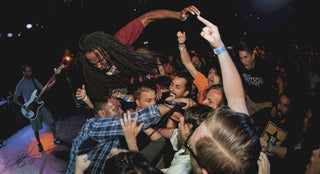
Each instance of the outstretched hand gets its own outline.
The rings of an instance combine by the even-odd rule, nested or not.
[[[126,140],[128,145],[130,151],[131,150],[138,151],[138,148],[136,144],[136,137],[141,130],[144,124],[145,123],[141,123],[137,128],[138,114],[137,112],[135,115],[135,117],[133,121],[132,122],[131,113],[129,112],[127,113],[125,113],[123,117],[125,118],[122,118],[124,119],[120,118],[120,123]]]
[[[215,48],[219,48],[223,46],[223,42],[222,42],[220,34],[217,26],[213,24],[209,21],[205,19],[199,15],[197,17],[199,21],[206,25],[202,30],[201,35],[204,39],[205,39]]]
[[[200,11],[194,6],[193,5],[188,7],[187,7],[182,10],[181,13],[181,19],[182,21],[186,21],[189,16],[188,12],[189,13],[192,13],[190,14],[199,16],[200,15]]]

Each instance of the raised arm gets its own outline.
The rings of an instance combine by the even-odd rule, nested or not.
[[[180,11],[172,11],[163,9],[155,10],[148,12],[142,15],[138,18],[142,23],[144,26],[145,27],[151,22],[157,20],[170,18],[177,19],[183,21],[185,21],[188,17],[188,12],[194,15],[196,14],[200,14],[200,11],[194,6],[189,6]]]
[[[222,79],[224,92],[228,103],[228,106],[237,112],[248,114],[248,110],[247,109],[245,100],[245,96],[241,80],[238,72],[228,52],[227,52],[219,32],[218,27],[213,24],[207,20],[198,15],[199,20],[207,26],[202,29],[201,36],[208,41],[215,51],[218,57],[218,60],[220,64],[221,68]]]
[[[141,130],[144,123],[140,123],[140,124],[137,128],[138,113],[136,113],[134,119],[132,123],[132,121],[130,112],[129,111],[127,115],[125,112],[123,119],[121,117],[120,120],[121,125],[126,141],[128,146],[128,150],[133,151],[139,151],[137,144],[137,142],[136,137]]]
[[[185,43],[186,39],[186,35],[185,32],[178,31],[177,33],[177,37],[179,44],[180,55],[182,62],[193,78],[195,78],[196,75],[198,71],[197,70],[192,63],[190,56],[186,48],[186,44]]]
[[[86,93],[85,86],[86,85],[82,85],[82,88],[78,88],[76,92],[76,98],[77,100],[81,100],[85,102],[89,108],[93,109],[94,107],[90,99]]]
[[[280,75],[279,75],[276,80],[276,82],[278,85],[278,93],[279,97],[281,93],[282,94],[284,90],[284,84],[283,80]]]
[[[160,57],[158,57],[156,61],[157,61],[158,67],[158,69],[160,76],[165,76],[166,75],[165,70],[160,60]]]

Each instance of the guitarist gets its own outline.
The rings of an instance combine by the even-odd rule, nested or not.
[[[43,86],[36,78],[32,77],[32,70],[30,66],[28,65],[23,65],[22,64],[21,69],[23,76],[22,78],[17,85],[15,90],[14,97],[13,101],[17,104],[22,107],[23,103],[22,104],[18,98],[23,97],[24,102],[30,101],[29,100],[33,91],[37,89],[38,91],[42,89],[44,87]],[[49,127],[53,135],[55,144],[61,144],[61,142],[58,137],[56,131],[54,120],[51,112],[44,106],[42,106],[39,111],[38,115],[34,120],[30,120],[35,137],[38,142],[38,148],[39,152],[43,152],[43,147],[40,141],[39,132],[43,127],[42,126],[42,122],[45,122]],[[48,85],[47,90],[49,90],[55,83],[55,79],[53,79],[53,81]],[[26,111],[31,110],[25,106]]]

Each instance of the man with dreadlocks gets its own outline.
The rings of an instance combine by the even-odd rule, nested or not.
[[[157,67],[156,59],[152,57],[151,58],[137,53],[131,48],[134,41],[139,37],[143,30],[150,22],[161,19],[173,18],[184,21],[188,18],[189,14],[200,14],[199,10],[194,6],[189,6],[180,11],[156,10],[148,12],[133,20],[120,30],[113,36],[112,36],[101,31],[95,32],[82,36],[79,41],[79,45],[80,51],[79,60],[82,66],[83,72],[88,94],[93,101],[100,101],[105,99],[105,96],[110,96],[112,89],[123,86],[128,81],[128,77],[135,75],[142,74],[140,75],[152,74],[152,70]]]

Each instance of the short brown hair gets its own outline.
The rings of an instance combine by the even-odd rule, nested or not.
[[[155,88],[154,84],[150,81],[146,80],[148,81],[141,82],[137,82],[135,85],[133,93],[134,99],[134,100],[142,98],[141,97],[141,93],[145,91],[146,92],[154,91],[155,93]]]
[[[208,119],[204,123],[212,134],[212,137],[205,137],[198,140],[195,147],[196,148],[197,156],[204,166],[208,173],[245,173],[253,165],[255,165],[258,159],[261,146],[260,147],[259,137],[256,133],[249,117],[244,114],[235,112],[225,105],[211,112]]]

